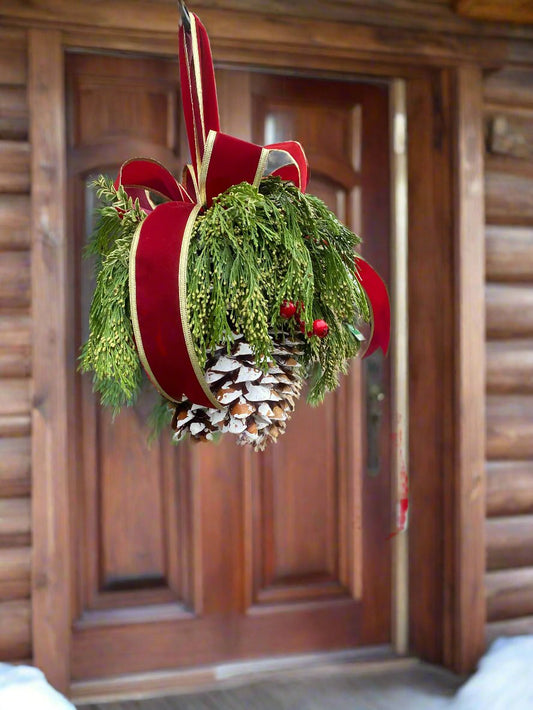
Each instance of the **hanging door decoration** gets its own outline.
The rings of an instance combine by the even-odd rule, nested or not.
[[[151,159],[132,159],[123,164],[114,183],[102,175],[95,183],[101,203],[98,223],[86,251],[96,257],[96,285],[90,311],[89,337],[81,352],[81,369],[92,372],[94,388],[103,403],[118,412],[122,406],[135,404],[146,374],[161,396],[152,416],[155,431],[171,424],[175,439],[211,440],[221,433],[235,434],[237,444],[249,444],[259,451],[284,432],[305,383],[308,387],[308,401],[314,405],[321,403],[327,391],[334,390],[353,357],[389,349],[390,309],[386,286],[372,267],[354,252],[360,241],[317,197],[307,194],[308,166],[303,148],[296,140],[261,146],[221,133],[212,58],[207,33],[199,19],[182,5],[179,51],[182,102],[191,157],[180,184],[164,166]]]

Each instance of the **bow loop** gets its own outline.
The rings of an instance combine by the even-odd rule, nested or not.
[[[226,191],[230,187],[245,181],[257,187],[264,176],[277,176],[285,180],[292,181],[303,193],[307,187],[308,173],[307,160],[301,145],[295,141],[274,144],[263,147],[220,132],[211,131],[207,138],[199,179],[199,197],[203,204],[210,206],[214,197]]]
[[[268,175],[277,176],[284,180],[291,181],[304,193],[306,192],[309,176],[309,171],[307,159],[302,146],[298,141],[287,141],[274,144],[270,144],[264,147],[269,151],[269,158],[265,169],[264,176]]]
[[[370,338],[368,347],[365,353],[364,358],[369,356],[378,349],[381,349],[386,356],[388,350],[390,338],[390,307],[388,293],[385,284],[377,272],[360,256],[356,256],[357,278],[367,297],[372,313],[372,332]]]
[[[262,176],[267,151],[260,146],[223,133],[211,131],[208,136],[200,173],[200,200],[209,207],[214,197],[226,191],[230,187],[244,181],[257,186]]]
[[[191,203],[192,199],[185,188],[179,184],[170,172],[162,165],[155,160],[145,159],[131,159],[122,165],[114,185],[116,190],[121,185],[132,199],[139,199],[140,206],[146,212],[153,211],[153,205],[148,196],[147,191],[156,192],[170,201],[186,202]]]

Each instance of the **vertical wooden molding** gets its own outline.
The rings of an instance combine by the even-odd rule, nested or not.
[[[455,165],[456,213],[455,270],[456,274],[455,387],[455,471],[453,505],[454,539],[453,552],[453,587],[451,649],[453,669],[461,673],[473,670],[485,647],[485,628],[486,614],[484,589],[485,549],[484,529],[485,523],[485,312],[485,231],[484,208],[482,72],[478,67],[464,66],[456,70],[456,148]]]
[[[409,258],[408,262],[409,322],[409,511],[409,643],[411,652],[428,662],[441,664],[443,660],[445,565],[445,539],[454,532],[445,521],[444,511],[445,489],[453,475],[453,392],[454,374],[453,349],[454,345],[453,250],[453,218],[451,182],[450,105],[448,72],[441,71],[407,81],[408,169],[408,188]]]
[[[54,30],[30,29],[29,34],[29,82],[31,162],[32,313],[33,317],[32,489],[33,515],[32,631],[35,664],[44,671],[49,681],[60,691],[68,692],[70,673],[70,559],[68,513],[67,337],[66,308],[67,286],[65,106],[64,87],[64,63],[61,33]]]
[[[392,218],[391,241],[391,268],[393,336],[391,350],[391,361],[393,372],[392,394],[393,438],[391,487],[393,503],[392,520],[396,522],[398,501],[404,496],[408,466],[409,413],[408,292],[408,192],[406,84],[404,80],[394,79],[390,87],[391,156],[391,214]],[[406,655],[409,647],[409,547],[408,528],[392,538],[393,553],[392,634],[393,646],[397,654]]]

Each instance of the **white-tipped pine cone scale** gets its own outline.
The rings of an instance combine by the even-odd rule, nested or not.
[[[228,356],[225,348],[218,348],[206,365],[205,376],[222,408],[218,409],[199,406],[185,400],[176,406],[172,424],[175,430],[174,439],[178,441],[188,434],[196,441],[212,440],[217,433],[230,433],[236,435],[238,445],[250,444],[257,451],[263,450],[270,441],[274,441],[284,432],[301,392],[304,380],[301,366],[296,358],[302,353],[298,343],[288,340],[276,345],[265,372],[256,367],[253,349],[238,336]]]

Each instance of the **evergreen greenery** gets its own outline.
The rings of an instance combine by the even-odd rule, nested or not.
[[[359,318],[370,320],[367,299],[357,280],[354,250],[360,240],[335,217],[319,198],[303,194],[292,184],[277,178],[265,178],[258,189],[247,183],[236,185],[214,199],[212,206],[199,216],[194,226],[189,252],[187,306],[195,350],[203,367],[210,351],[222,343],[230,350],[235,333],[241,333],[254,350],[257,365],[266,370],[274,346],[273,339],[283,336],[304,342],[302,359],[310,379],[309,401],[314,405],[322,401],[326,391],[337,387],[339,372],[345,372],[350,358],[357,354],[359,343],[355,326]],[[94,390],[100,393],[102,402],[116,410],[135,402],[142,382],[142,369],[136,350],[130,317],[128,276],[130,249],[135,232],[145,216],[137,201],[133,202],[121,187],[117,191],[110,180],[102,176],[94,183],[101,204],[96,228],[86,249],[87,254],[96,256],[96,286],[89,317],[90,335],[80,357],[82,371],[93,371]],[[297,319],[283,320],[279,308],[285,300],[297,303],[304,333],[300,333]],[[152,415],[153,428],[158,431],[172,417],[163,399]],[[329,333],[323,340],[311,335],[314,319],[323,319],[329,324]]]
[[[121,186],[116,191],[110,178],[101,176],[93,183],[102,205],[98,210],[99,218],[95,229],[85,250],[85,256],[95,256],[96,285],[89,314],[89,337],[82,349],[80,360],[80,370],[93,372],[93,389],[101,395],[102,404],[111,406],[116,414],[123,405],[131,405],[136,401],[142,383],[143,373],[136,349],[130,315],[129,296],[129,255],[135,231],[145,215],[138,203],[131,200]]]
[[[173,418],[174,408],[166,398],[159,396],[149,416],[148,422],[150,433],[148,440],[149,444],[150,444],[157,440],[162,432],[170,427]]]
[[[321,402],[326,391],[337,388],[339,372],[345,372],[350,358],[357,354],[359,341],[353,331],[353,325],[359,317],[369,319],[368,304],[356,278],[354,250],[360,240],[316,197],[303,194],[292,184],[277,178],[266,178],[258,189],[247,183],[236,185],[214,199],[212,206],[197,219],[192,236],[188,264],[188,310],[193,340],[200,363],[204,366],[208,352],[221,343],[231,346],[234,333],[241,333],[254,350],[257,366],[265,368],[273,348],[272,335],[284,333],[291,338],[304,337],[304,362],[314,375],[308,399],[313,405]],[[296,320],[286,321],[280,315],[280,304],[286,300],[298,304],[300,318],[304,325],[304,336],[300,334]],[[323,319],[329,324],[329,334],[322,339],[309,335],[315,319]]]

